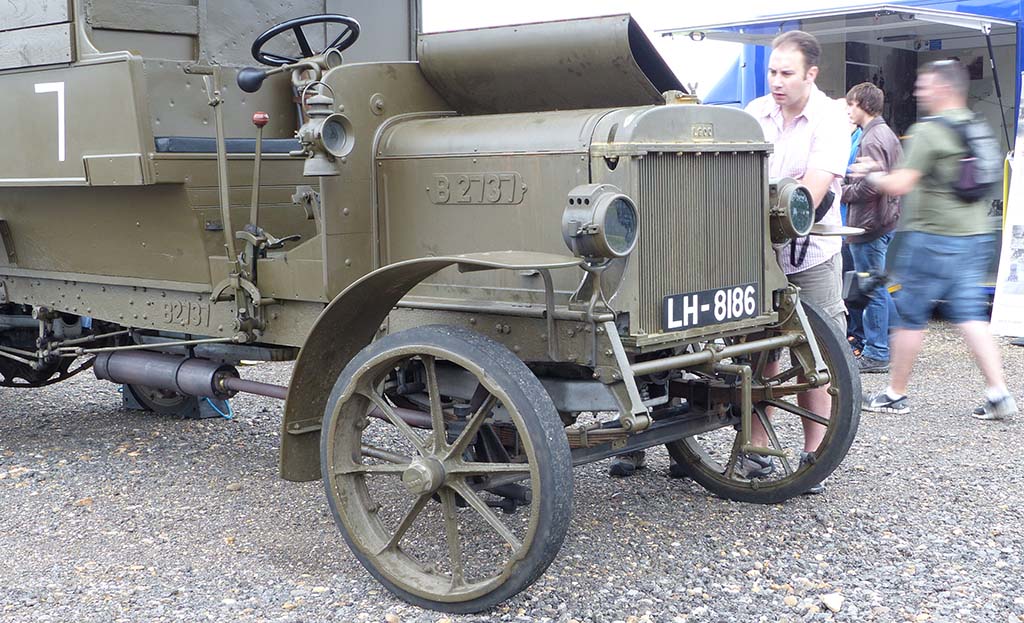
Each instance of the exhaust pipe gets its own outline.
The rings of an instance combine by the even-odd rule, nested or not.
[[[98,353],[94,361],[93,369],[97,379],[132,385],[139,385],[176,392],[185,395],[212,398],[223,400],[233,397],[237,391],[228,387],[227,379],[236,379],[240,376],[233,366],[199,358],[182,357],[153,351],[136,350]]]
[[[195,357],[185,357],[152,351],[140,350],[125,351],[111,351],[98,354],[94,360],[93,369],[96,377],[101,380],[132,385],[139,385],[176,392],[186,395],[226,400],[241,392],[250,393],[283,400],[287,399],[288,387],[241,379],[233,366]],[[423,429],[432,429],[433,423],[428,413],[406,408],[392,407],[393,412],[410,426]],[[379,407],[375,407],[366,414],[385,421],[390,420]]]

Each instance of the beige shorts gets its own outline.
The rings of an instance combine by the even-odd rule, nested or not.
[[[800,299],[810,301],[821,307],[827,316],[831,317],[840,325],[842,334],[846,335],[847,325],[847,312],[845,304],[842,298],[842,275],[841,254],[836,254],[826,261],[803,271],[787,275],[789,281],[800,288]]]

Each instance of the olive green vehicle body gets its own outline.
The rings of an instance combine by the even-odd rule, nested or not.
[[[295,482],[324,478],[335,519],[360,561],[393,592],[414,603],[457,613],[485,609],[527,587],[554,559],[571,514],[569,466],[666,443],[674,459],[707,488],[731,499],[775,504],[820,482],[840,463],[856,432],[860,388],[844,338],[817,309],[804,307],[775,260],[782,216],[766,167],[771,150],[755,120],[739,110],[696,105],[628,15],[421,35],[417,0],[370,3],[352,1],[46,0],[0,6],[0,118],[5,120],[4,150],[0,151],[0,385],[35,387],[65,379],[75,357],[132,351],[156,366],[187,353],[189,362],[296,359],[281,424],[281,476]],[[386,460],[418,499],[409,521],[439,492],[453,564],[459,558],[456,502],[467,501],[511,546],[509,563],[485,583],[468,586],[456,571],[440,584],[434,570],[392,557],[405,531],[383,537],[359,471],[378,469],[355,455]],[[348,51],[331,24],[311,30],[303,59],[295,45],[273,48],[297,62],[257,74],[263,86],[243,91],[251,41],[275,23],[286,35],[290,19],[309,14],[349,14],[360,20],[359,42]],[[613,195],[633,202],[639,226],[634,249],[613,257],[583,257],[575,243],[606,224],[570,220],[586,199]],[[815,460],[793,469],[773,431],[770,448],[753,443],[753,418],[769,429],[768,407],[828,428]],[[434,430],[429,447],[414,440],[414,458],[359,444],[372,413],[405,432],[411,425]],[[522,542],[512,537],[470,487],[472,483],[501,498],[507,513],[528,504],[530,527]],[[783,479],[762,484],[733,473],[741,453],[775,455],[785,467]],[[830,384],[831,416],[812,413],[782,399]],[[717,454],[701,446],[700,433],[736,429],[735,439]],[[790,368],[774,378],[765,371],[770,351],[787,347]],[[611,426],[577,427],[577,417],[588,412],[617,412]],[[98,377],[161,391],[181,387],[115,378],[107,359]],[[84,317],[112,333],[81,337]],[[342,129],[338,143],[325,139],[331,119]],[[695,305],[715,300],[714,320]],[[417,388],[403,376],[411,369],[425,380]],[[512,423],[512,442],[493,441]],[[286,389],[262,387],[265,396],[283,397]],[[504,415],[487,415],[500,394]],[[392,382],[409,394],[388,395]],[[472,443],[478,462],[463,459]],[[506,362],[492,376],[490,359]]]
[[[417,2],[392,1],[373,8],[357,2],[320,1],[254,2],[144,2],[113,0],[8,3],[0,13],[0,83],[0,113],[8,120],[4,151],[0,155],[0,218],[6,222],[2,269],[9,300],[131,325],[217,336],[230,332],[234,306],[211,304],[208,294],[223,274],[224,240],[215,152],[169,153],[156,149],[158,137],[215,137],[215,117],[199,67],[223,66],[218,86],[225,101],[225,135],[249,139],[248,153],[228,153],[232,223],[246,223],[253,170],[251,114],[260,110],[270,114],[265,139],[291,139],[299,123],[287,76],[276,76],[257,94],[244,93],[233,83],[236,70],[251,63],[248,47],[255,34],[290,16],[341,10],[365,19],[363,58],[412,59],[419,19]],[[297,186],[317,182],[302,176],[302,161],[284,154],[263,154],[260,221],[267,230],[301,235],[306,245],[289,255],[290,267],[272,258],[262,270],[261,289],[294,301],[275,310],[279,318],[267,340],[299,346],[320,309],[347,284],[370,270],[367,223],[336,225],[320,237],[312,213],[291,201]],[[359,241],[350,261],[324,272],[320,242],[343,232]]]
[[[508,250],[566,254],[559,224],[567,192],[579,184],[612,183],[640,203],[641,230],[637,256],[609,270],[625,274],[611,306],[629,316],[623,343],[635,353],[708,337],[709,331],[661,332],[662,298],[667,295],[756,281],[764,314],[713,329],[715,336],[775,321],[770,296],[786,282],[775,264],[768,234],[766,159],[770,149],[752,118],[735,110],[693,105],[669,105],[631,55],[636,26],[626,15],[537,26],[531,31],[503,28],[428,35],[419,39],[419,62],[346,63],[325,73],[323,80],[336,94],[335,107],[351,120],[356,146],[334,177],[320,178],[320,213],[291,202],[297,187],[318,182],[302,175],[303,159],[264,152],[260,182],[260,226],[279,235],[301,234],[302,242],[258,260],[260,294],[273,299],[260,342],[301,347],[326,306],[354,282],[383,266],[420,258]],[[211,291],[229,274],[218,196],[216,153],[166,153],[153,148],[158,137],[214,137],[214,117],[200,72],[210,62],[221,63],[227,137],[251,138],[253,111],[270,113],[265,138],[289,139],[298,125],[286,75],[273,76],[255,95],[239,91],[231,79],[246,55],[214,35],[229,17],[201,19],[207,3],[140,15],[136,23],[107,23],[114,1],[80,3],[42,3],[52,12],[26,19],[61,20],[61,32],[70,31],[72,61],[37,67],[14,67],[0,74],[2,117],[15,120],[0,159],[0,219],[6,224],[0,274],[7,302],[22,303],[142,328],[220,338],[235,333],[232,301],[210,302]],[[554,271],[557,343],[549,349],[543,283],[538,268],[462,273],[452,266],[417,283],[388,318],[369,318],[376,332],[432,323],[465,324],[506,344],[525,360],[601,364],[576,305],[569,303],[581,280],[580,270]],[[253,153],[228,153],[231,216],[236,229],[248,219]],[[152,58],[132,49],[165,51],[183,38],[192,39],[193,60]],[[253,34],[299,7],[278,7],[233,36]],[[288,405],[289,422],[319,418],[315,408]],[[112,32],[129,51],[101,51],[95,42]],[[49,91],[36,92],[39,84],[63,84],[62,103]],[[187,15],[188,28],[169,25],[172,15]],[[308,469],[297,478],[314,478],[315,448]],[[539,88],[523,89],[523,75]]]

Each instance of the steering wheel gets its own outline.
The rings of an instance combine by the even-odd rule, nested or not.
[[[265,31],[255,39],[251,48],[252,55],[255,60],[265,65],[274,66],[280,66],[297,63],[300,59],[263,51],[263,47],[272,39],[288,31],[293,31],[303,58],[308,58],[332,48],[342,51],[350,47],[358,39],[360,31],[360,25],[353,17],[337,14],[322,14],[295,18],[276,25]],[[319,52],[315,53],[311,48],[303,30],[305,25],[337,23],[345,26],[340,35]]]

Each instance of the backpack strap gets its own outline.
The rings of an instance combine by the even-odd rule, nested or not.
[[[926,117],[922,120],[927,121],[937,121],[942,125],[954,131],[959,138],[965,150],[969,156],[971,152],[966,131],[967,126],[976,120],[973,113],[971,119],[963,121],[954,121],[942,115],[937,115]]]
[[[971,120],[958,122],[941,115],[933,115],[922,118],[922,121],[929,122],[935,122],[953,131],[959,139],[965,155],[960,158],[971,157],[972,153],[967,139],[966,130],[966,126],[974,121],[973,112]],[[938,172],[934,164],[926,174],[931,179],[942,184],[942,180],[938,176]]]

